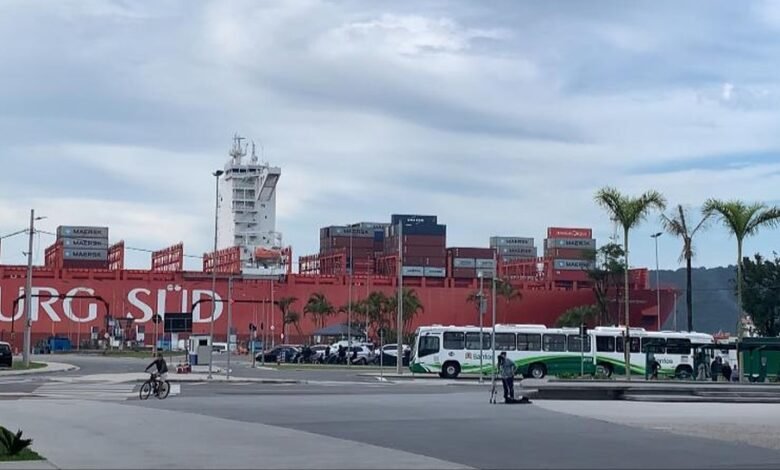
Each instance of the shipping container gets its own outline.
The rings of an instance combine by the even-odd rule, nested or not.
[[[581,282],[589,282],[590,280],[586,271],[578,270],[552,270],[552,280],[558,281]]]
[[[513,237],[495,236],[490,238],[490,246],[495,248],[496,247],[534,247],[534,237]]]
[[[557,238],[570,239],[574,238],[583,239],[588,239],[593,238],[592,229],[588,228],[575,228],[553,227],[549,227],[547,231],[547,238],[553,239]]]
[[[402,261],[404,265],[414,266],[435,267],[446,267],[446,258],[440,257],[431,257],[409,256],[405,256]]]
[[[594,268],[594,262],[586,260],[568,259],[555,259],[552,267],[556,270],[588,270]]]
[[[416,225],[422,224],[423,225],[437,225],[437,216],[425,215],[394,214],[391,214],[391,225],[397,225],[401,222],[405,224]]]
[[[596,250],[596,239],[576,239],[568,238],[569,239],[556,238],[552,239],[545,239],[545,245],[546,249],[559,248],[570,248],[583,249]]]
[[[452,248],[448,248],[447,251],[453,258],[473,258],[492,259],[494,250],[490,248],[472,248],[454,247]]]
[[[446,249],[443,247],[421,246],[414,246],[404,245],[403,248],[403,254],[406,256],[416,256],[431,257],[446,258]]]
[[[475,265],[477,269],[495,269],[495,263],[493,259],[476,259],[475,261]]]
[[[441,236],[446,236],[446,225],[403,225],[403,235],[418,235]],[[398,232],[398,225],[391,225],[386,231],[386,236],[396,236]]]
[[[59,226],[57,229],[57,238],[89,238],[108,239],[109,235],[109,227],[78,226]]]
[[[102,238],[61,238],[64,249],[108,249],[109,247],[108,239]]]
[[[545,256],[550,258],[567,259],[593,259],[594,254],[594,250],[583,249],[563,248],[545,249]]]
[[[452,264],[453,268],[476,268],[476,263],[474,258],[452,258]]]
[[[473,268],[453,268],[451,271],[451,277],[456,278],[476,278],[476,270]]]
[[[527,247],[519,246],[513,246],[511,247],[498,247],[497,249],[499,255],[520,256],[533,257],[537,257],[537,248],[534,246]]]
[[[402,275],[412,277],[424,277],[424,266],[402,266]]]
[[[478,277],[482,277],[486,279],[492,279],[495,275],[495,269],[476,269],[476,276]]]
[[[509,263],[517,261],[525,261],[534,260],[536,259],[535,255],[534,257],[524,256],[503,256],[500,258],[502,263]]]
[[[424,275],[427,277],[442,277],[440,278],[446,277],[446,269],[443,267],[425,267],[424,271]]]
[[[107,261],[108,257],[108,249],[87,249],[77,248],[75,249],[65,249],[63,252],[63,259],[67,261]]]

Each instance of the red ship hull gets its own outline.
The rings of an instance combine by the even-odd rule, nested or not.
[[[33,344],[53,334],[70,337],[73,342],[89,340],[93,331],[102,339],[108,330],[108,318],[133,318],[133,325],[125,334],[127,339],[135,339],[138,324],[144,327],[146,345],[154,342],[154,314],[192,312],[193,334],[208,334],[212,309],[210,275],[202,273],[157,273],[149,271],[90,271],[35,269],[31,312]],[[288,325],[288,337],[282,338],[282,315],[278,307],[271,308],[270,301],[286,297],[296,297],[291,309],[301,313],[308,297],[315,292],[321,293],[337,308],[348,303],[350,293],[348,277],[289,275],[279,282],[235,276],[232,285],[232,325],[240,341],[249,339],[249,323],[264,327],[257,334],[273,334],[273,342],[306,342],[316,328],[312,320],[302,314],[300,331]],[[455,325],[479,324],[475,306],[466,300],[478,287],[476,280],[466,282],[440,278],[432,282],[416,279],[405,286],[415,290],[424,308],[413,320],[411,330],[420,325],[440,324]],[[596,303],[591,289],[569,290],[554,290],[535,284],[517,284],[522,298],[508,302],[497,298],[497,319],[498,323],[554,324],[560,315],[569,308]],[[13,304],[24,292],[24,267],[0,267],[0,340],[12,342],[16,348],[21,346],[23,326],[23,301]],[[657,323],[656,291],[638,289],[631,292],[631,325],[655,330]],[[228,326],[228,278],[220,275],[216,289],[215,341],[226,341]],[[355,301],[366,297],[370,291],[380,291],[392,296],[396,291],[395,279],[383,277],[353,279],[352,296]],[[674,307],[674,291],[661,290],[661,325]],[[327,325],[347,322],[346,314],[337,314],[325,320]],[[490,326],[492,314],[489,307],[483,325]],[[614,318],[623,318],[624,314],[616,310]],[[489,294],[489,282],[484,288]]]

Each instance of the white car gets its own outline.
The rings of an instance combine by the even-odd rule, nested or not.
[[[382,347],[382,353],[390,356],[397,357],[397,344],[387,344]],[[404,354],[410,351],[410,346],[405,344],[402,345],[402,350]]]

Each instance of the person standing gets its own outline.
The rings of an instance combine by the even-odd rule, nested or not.
[[[731,382],[732,370],[727,360],[723,365],[722,369],[722,373],[725,381],[727,382]]]
[[[504,397],[505,403],[511,403],[515,401],[514,396],[514,378],[517,368],[513,361],[507,359],[506,352],[502,352],[499,356],[498,360],[500,365],[502,385],[503,385]]]

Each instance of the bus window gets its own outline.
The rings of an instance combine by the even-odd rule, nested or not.
[[[545,334],[543,338],[543,350],[546,351],[558,352],[562,352],[566,351],[566,336],[562,334]]]
[[[440,344],[439,337],[435,336],[422,336],[419,340],[419,350],[418,357],[424,357],[430,355],[435,354],[440,352]]]
[[[475,332],[476,333],[466,333],[466,349],[471,350],[479,350],[481,349],[486,350],[492,348],[491,337],[490,333],[483,333],[483,340],[480,348],[480,334]]]
[[[464,349],[465,345],[465,332],[445,332],[443,335],[443,343],[444,349],[451,350],[460,350]]]
[[[641,339],[641,353],[647,353],[664,354],[666,351],[666,340],[663,338],[654,338],[646,337]]]
[[[630,339],[630,353],[640,353],[640,338],[633,336]],[[616,352],[624,353],[624,346],[625,338],[621,337],[616,338]]]
[[[582,336],[578,334],[573,334],[568,336],[568,351],[573,352],[583,352],[580,346],[582,342]],[[585,352],[589,352],[591,349],[590,338],[589,336],[585,336]]]
[[[530,334],[519,333],[517,336],[517,351],[541,351],[541,334]]]
[[[687,355],[691,354],[691,343],[689,339],[682,339],[684,338],[674,339],[671,338],[667,340],[667,346],[666,350],[667,354],[676,354]]]
[[[516,348],[516,335],[513,333],[496,333],[496,350],[503,351],[514,351]]]
[[[596,348],[597,352],[615,352],[615,336],[596,336]]]

